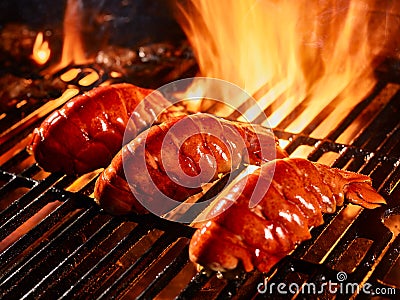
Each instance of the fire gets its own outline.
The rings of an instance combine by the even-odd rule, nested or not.
[[[334,99],[340,99],[335,105],[336,115],[343,115],[369,93],[376,82],[373,72],[378,55],[384,43],[382,39],[387,35],[384,17],[380,19],[371,13],[379,4],[367,0],[349,1],[330,0],[322,1],[258,0],[220,1],[204,0],[199,1],[191,0],[187,6],[179,5],[178,18],[195,52],[202,76],[223,79],[238,85],[255,97],[263,109],[268,108],[267,117],[272,128],[278,126],[293,109],[300,105],[302,111],[298,116],[286,129],[298,133]],[[247,120],[253,121],[258,118],[249,107],[245,113]],[[222,109],[218,113],[223,116],[227,113]],[[324,131],[329,126],[324,121]],[[199,86],[192,89],[199,90]]]
[[[70,63],[83,64],[88,61],[82,40],[82,27],[83,23],[82,21],[83,5],[81,0],[68,0],[63,23],[64,31],[64,35],[62,55],[60,66],[64,67]]]
[[[42,65],[43,65],[49,60],[51,52],[49,45],[47,41],[44,41],[44,37],[42,32],[41,33],[40,31],[36,37],[33,47],[32,58],[37,64]]]
[[[83,4],[82,0],[68,0],[66,5],[66,9],[64,14],[63,25],[63,44],[61,56],[59,63],[51,67],[48,72],[52,73],[57,71],[71,64],[84,64],[89,62],[93,60],[93,59],[87,57],[82,37],[83,28],[84,24],[83,20]]]

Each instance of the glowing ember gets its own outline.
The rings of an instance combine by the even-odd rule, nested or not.
[[[32,58],[37,64],[42,65],[46,63],[50,57],[51,51],[49,47],[48,41],[44,41],[43,33],[41,32],[40,31],[36,37],[33,48],[32,57]]]
[[[373,74],[374,64],[383,44],[382,37],[387,37],[384,15],[378,17],[371,13],[379,4],[366,0],[340,1],[336,0],[312,1],[241,0],[237,1],[223,0],[218,1],[206,0],[198,1],[192,0],[188,6],[180,6],[178,18],[195,52],[202,76],[220,78],[236,84],[243,88],[250,94],[258,95],[260,89],[267,91],[256,97],[263,109],[268,108],[267,114],[271,126],[278,126],[293,109],[301,103],[303,111],[285,128],[298,133],[334,99],[340,99],[335,108],[336,112],[335,116],[344,114],[366,96],[376,83]],[[244,115],[251,121],[257,118],[250,107]],[[330,122],[337,122],[337,120],[328,120],[323,123],[325,134]],[[222,108],[218,113],[224,117],[226,113]],[[354,83],[362,81],[362,86]],[[199,86],[192,89],[198,92]]]

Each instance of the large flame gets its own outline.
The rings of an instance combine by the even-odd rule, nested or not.
[[[374,2],[365,0],[351,1],[327,0],[323,1],[261,0],[217,0],[191,0],[188,5],[179,7],[179,20],[195,52],[202,76],[218,78],[237,84],[255,97],[263,108],[269,107],[268,114],[270,126],[278,126],[292,109],[300,104],[303,108],[298,117],[287,129],[299,132],[325,107],[334,99],[341,99],[336,110],[345,112],[359,102],[373,88],[375,81],[373,74],[374,64],[379,53],[385,28],[385,19],[371,19],[371,13],[376,7]],[[256,117],[250,107],[244,116],[252,122]],[[190,93],[200,88],[194,86]]]

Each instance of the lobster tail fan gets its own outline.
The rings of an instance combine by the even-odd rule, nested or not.
[[[386,203],[385,199],[378,193],[374,190],[372,186],[365,182],[352,182],[345,187],[345,196],[351,203],[359,205],[365,208],[372,209],[376,208]]]

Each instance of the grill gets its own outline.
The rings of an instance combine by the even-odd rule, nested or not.
[[[23,99],[6,112],[0,114],[0,203],[1,213],[0,294],[2,299],[72,298],[171,299],[220,299],[233,298],[240,299],[263,298],[276,299],[285,297],[274,288],[264,294],[257,291],[258,287],[267,280],[270,287],[284,282],[302,287],[293,297],[297,299],[310,298],[306,293],[309,282],[320,286],[325,282],[342,283],[337,272],[344,272],[347,282],[370,288],[353,291],[338,290],[336,295],[325,291],[319,295],[322,299],[368,298],[373,297],[368,291],[385,291],[387,299],[400,296],[400,121],[398,117],[400,106],[400,88],[396,61],[386,61],[376,72],[379,79],[373,91],[346,115],[337,115],[335,109],[339,100],[335,99],[328,105],[297,134],[287,129],[305,109],[307,102],[299,103],[273,130],[288,153],[336,167],[370,175],[375,186],[389,204],[376,210],[366,210],[350,204],[343,207],[333,214],[324,215],[325,224],[312,230],[312,239],[302,243],[266,275],[259,272],[229,274],[223,278],[217,273],[197,270],[188,257],[188,244],[195,229],[183,224],[171,222],[151,215],[141,216],[111,217],[95,205],[91,196],[98,172],[75,178],[59,174],[45,172],[38,167],[26,148],[31,131],[52,111],[74,96],[101,84],[123,81],[146,85],[154,81],[158,85],[196,73],[194,58],[186,54],[184,59],[180,61],[156,57],[156,63],[139,65],[136,70],[141,70],[147,77],[114,77],[111,71],[101,65],[71,65],[51,76],[66,84],[61,96],[50,101],[35,104]],[[321,124],[332,117],[339,120],[335,126],[321,133]],[[62,77],[75,69],[76,75],[64,81]],[[260,90],[254,98],[261,98],[267,91]],[[267,117],[272,113],[269,105],[265,110]],[[282,104],[277,100],[274,106]]]

